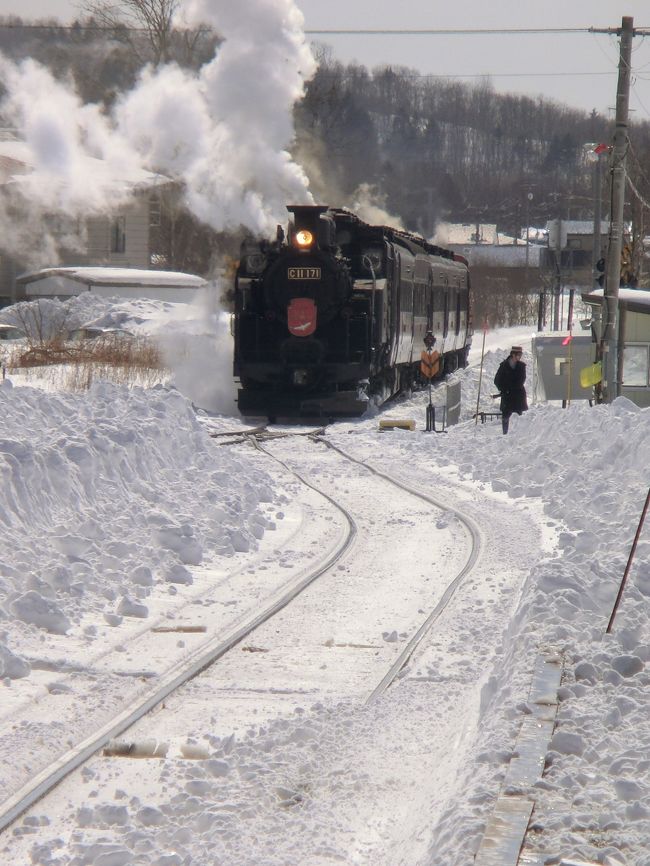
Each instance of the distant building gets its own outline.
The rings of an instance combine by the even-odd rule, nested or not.
[[[176,272],[129,268],[101,267],[59,267],[45,269],[18,277],[16,281],[21,297],[27,300],[38,298],[57,298],[61,300],[87,292],[100,297],[145,298],[171,302],[191,302],[209,284],[204,278],[194,275]]]
[[[538,243],[531,243],[529,230],[529,242],[498,232],[496,224],[455,224],[441,223],[437,229],[434,242],[464,256],[469,262],[473,295],[473,314],[475,322],[482,322],[492,326],[500,326],[512,323],[518,324],[536,318],[536,299],[540,289],[540,263],[544,248]]]
[[[522,269],[529,268],[538,270],[540,263],[540,254],[542,247],[537,243],[520,239],[498,232],[496,224],[460,224],[442,223],[438,226],[434,239],[435,243],[459,253],[468,259],[471,267],[484,267]]]
[[[626,397],[639,406],[644,407],[650,406],[650,291],[626,288],[620,288],[618,294],[618,312],[617,329],[620,342],[619,351],[619,364],[622,364],[622,384],[619,395]],[[593,315],[592,332],[594,339],[600,339],[600,335],[603,299],[603,289],[598,289],[582,293],[582,300],[591,307]],[[595,359],[595,341],[591,360]]]
[[[543,270],[557,273],[559,267],[561,281],[563,285],[569,284],[590,289],[594,284],[593,261],[594,225],[593,221],[562,220],[552,220],[547,223],[548,245],[545,250],[540,264]],[[601,221],[600,250],[606,251],[609,229],[609,221]]]
[[[51,235],[58,244],[58,261],[43,264],[112,266],[145,269],[150,267],[152,251],[152,231],[160,221],[160,190],[172,184],[169,178],[142,170],[127,172],[119,182],[130,193],[117,212],[88,216],[73,227],[75,236],[82,239],[82,250],[66,247],[66,234],[70,233],[72,221],[61,214],[52,214],[42,217],[41,233]],[[12,198],[34,169],[35,160],[29,147],[24,141],[0,140],[0,204],[11,220]],[[24,284],[17,281],[18,276],[33,268],[33,258],[30,263],[12,240],[12,233],[6,232],[4,236],[0,235],[0,306],[22,299],[21,288]],[[34,247],[38,249],[39,225],[30,229],[34,234]],[[98,171],[103,170],[103,163],[97,159]]]

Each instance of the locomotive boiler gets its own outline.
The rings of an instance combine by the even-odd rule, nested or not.
[[[369,225],[347,210],[318,206],[292,205],[287,208],[292,215],[286,235],[280,226],[275,241],[247,239],[242,245],[235,286],[234,343],[234,375],[239,379],[238,408],[244,416],[301,419],[361,416],[372,402],[377,405],[419,383],[420,356],[426,340],[435,337],[435,347],[441,357],[441,375],[466,365],[471,339],[469,268],[465,259],[410,233],[385,226]]]

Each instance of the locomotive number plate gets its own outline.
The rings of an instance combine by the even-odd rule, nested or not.
[[[293,267],[288,269],[287,275],[289,280],[321,280],[321,267]]]

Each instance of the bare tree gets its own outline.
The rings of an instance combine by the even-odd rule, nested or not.
[[[139,58],[144,61],[142,54],[142,45],[147,46],[151,60],[156,66],[169,60],[170,50],[172,43],[174,16],[180,5],[180,0],[82,0],[79,5],[81,10],[92,16],[100,25],[114,31],[116,37],[128,43]]]

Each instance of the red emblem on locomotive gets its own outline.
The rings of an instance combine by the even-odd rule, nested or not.
[[[304,337],[309,336],[315,332],[317,321],[317,309],[314,300],[307,298],[294,298],[288,306],[287,311],[288,328],[292,335]]]

